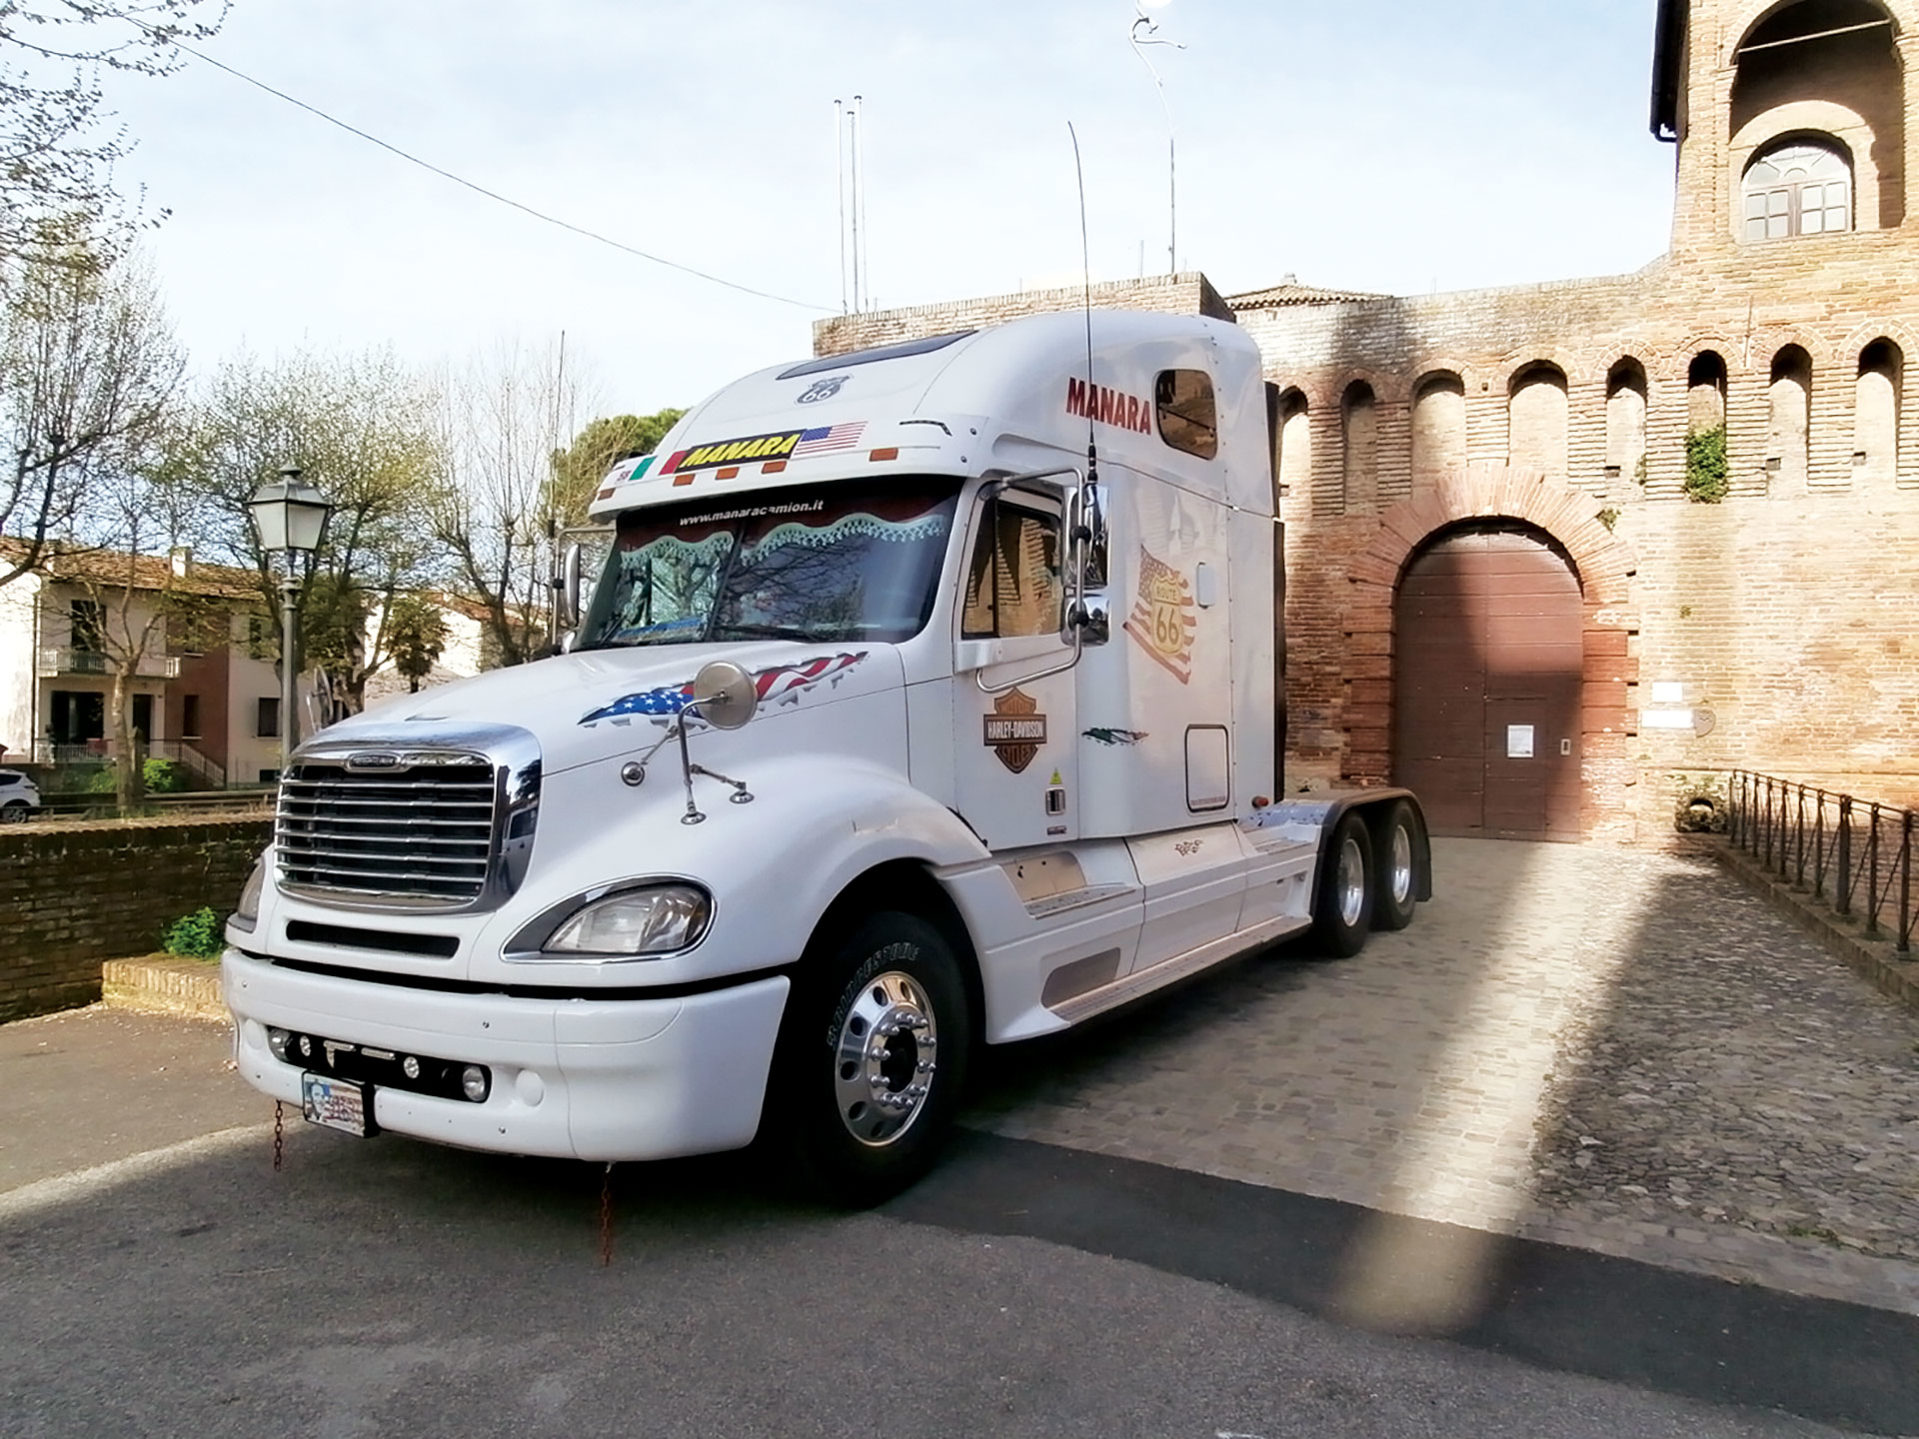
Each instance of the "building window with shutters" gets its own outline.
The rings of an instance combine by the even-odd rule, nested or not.
[[[1844,231],[1852,229],[1852,173],[1846,157],[1835,145],[1799,139],[1770,150],[1755,160],[1746,172],[1742,188],[1743,210],[1743,238],[1749,242]]]

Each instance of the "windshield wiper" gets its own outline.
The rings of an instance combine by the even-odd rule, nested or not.
[[[818,638],[813,631],[797,627],[770,624],[730,623],[715,627],[711,639],[734,638],[765,638],[786,639],[804,642],[812,642]]]

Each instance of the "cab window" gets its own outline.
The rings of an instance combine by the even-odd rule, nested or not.
[[[989,500],[970,563],[964,601],[962,637],[971,639],[1057,634],[1064,626],[1064,586],[1061,570],[1061,522],[1059,517],[999,497]]]
[[[1169,370],[1158,373],[1156,384],[1156,405],[1160,434],[1165,443],[1176,450],[1210,460],[1218,454],[1217,406],[1210,374],[1200,370]]]

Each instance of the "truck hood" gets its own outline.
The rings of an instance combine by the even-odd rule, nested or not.
[[[460,734],[508,724],[532,733],[540,744],[543,769],[548,775],[652,746],[687,702],[693,678],[702,665],[716,659],[732,659],[754,677],[760,701],[754,727],[787,714],[903,686],[903,664],[892,645],[778,643],[690,645],[577,653],[494,671],[388,702],[319,731],[306,745],[357,743],[389,745],[458,743]]]

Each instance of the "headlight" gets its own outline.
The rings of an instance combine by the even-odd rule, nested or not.
[[[695,887],[675,884],[653,886],[621,892],[586,904],[564,921],[538,948],[549,954],[637,956],[667,954],[691,948],[703,936],[711,915],[711,901],[705,892]]]
[[[266,870],[265,856],[256,863],[242,890],[229,922],[241,930],[252,931],[256,925],[265,882]]]

